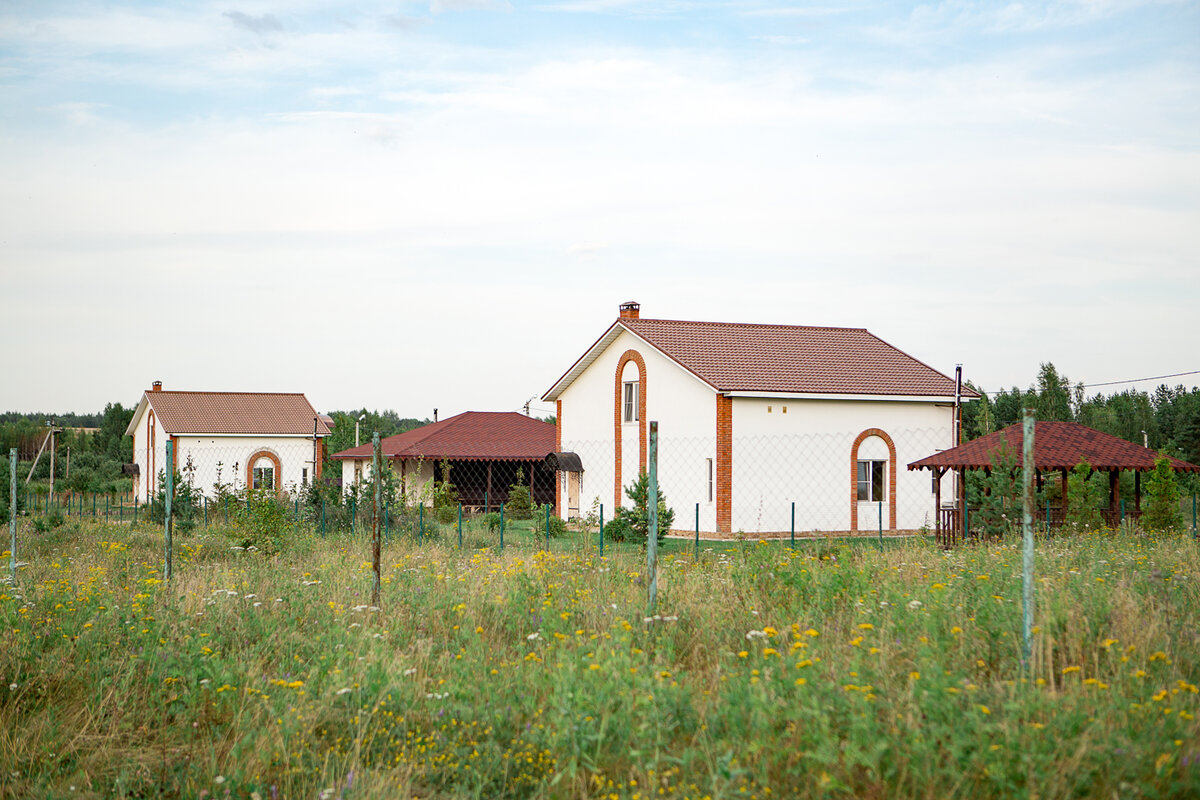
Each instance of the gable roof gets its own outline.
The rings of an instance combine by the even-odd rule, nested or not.
[[[845,394],[875,396],[954,397],[954,380],[871,334],[867,329],[628,318],[619,318],[542,398],[554,401],[622,332],[628,330],[718,392],[771,392],[805,394]],[[964,387],[962,397],[978,397],[977,393]]]
[[[458,415],[399,434],[381,439],[381,453],[384,458],[517,461],[542,460],[555,449],[555,426],[516,412],[465,412]],[[331,455],[332,459],[360,459],[373,457],[373,445],[368,443]]]
[[[131,435],[148,407],[152,409],[157,419],[167,433],[173,435],[206,434],[278,435],[295,435],[312,436],[314,432],[314,418],[318,418],[316,433],[317,437],[329,436],[330,430],[302,393],[210,392],[151,390],[143,393],[126,433]]]
[[[1072,469],[1083,457],[1097,471],[1121,470],[1152,471],[1158,454],[1153,450],[1074,422],[1036,421],[1034,432],[1034,452],[1035,468],[1043,470]],[[1017,423],[990,434],[909,464],[909,471],[924,468],[984,468],[992,465],[992,453],[1006,446],[1014,455],[1018,466],[1023,465],[1023,424]],[[1200,472],[1200,466],[1169,457],[1173,469],[1183,472]]]

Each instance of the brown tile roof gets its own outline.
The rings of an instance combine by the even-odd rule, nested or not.
[[[319,416],[302,393],[198,392],[197,391],[146,391],[142,398],[153,410],[158,420],[169,434],[313,435],[315,417]],[[327,436],[331,432],[323,421],[317,424],[317,436]]]
[[[382,455],[387,458],[442,460],[542,460],[555,449],[555,426],[514,412],[465,412],[453,417],[380,440]],[[368,443],[334,454],[331,459],[358,459],[372,457],[372,445]]]
[[[1034,456],[1036,468],[1043,470],[1071,469],[1084,457],[1094,469],[1104,471],[1116,469],[1140,471],[1152,471],[1157,453],[1153,450],[1074,422],[1036,421],[1034,433]],[[1023,464],[1023,426],[1019,422],[988,435],[909,464],[908,469],[943,467],[960,468],[979,468],[990,466],[992,454],[1006,444],[1015,456],[1018,465]],[[1171,457],[1172,465],[1176,471],[1200,472],[1200,467]]]
[[[954,380],[860,328],[845,328],[627,318],[620,318],[544,397],[552,400],[583,371],[622,327],[639,336],[719,392],[781,392],[788,393],[925,396],[949,397],[954,395]],[[977,397],[976,393],[964,387],[964,397]]]

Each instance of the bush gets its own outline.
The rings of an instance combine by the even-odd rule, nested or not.
[[[620,507],[616,510],[615,519],[624,519],[628,524],[631,531],[629,538],[645,544],[648,538],[649,524],[648,506],[649,486],[649,474],[642,470],[637,480],[625,488],[625,494],[634,503],[633,507]],[[667,506],[665,494],[659,486],[657,502],[657,540],[661,544],[674,521],[674,512]]]
[[[484,515],[483,520],[487,527],[489,533],[495,533],[500,529],[501,521],[501,516],[499,512],[490,512]]]
[[[438,521],[444,524],[457,523],[459,498],[457,490],[450,480],[451,467],[447,461],[442,461],[441,466],[443,480],[436,484],[433,490],[433,501],[434,515]]]
[[[1143,515],[1144,526],[1151,530],[1161,531],[1172,530],[1182,527],[1183,521],[1180,505],[1180,495],[1175,473],[1168,459],[1160,454],[1155,460],[1155,465],[1146,482],[1147,505]]]
[[[1099,508],[1101,501],[1101,489],[1092,478],[1092,468],[1086,459],[1081,458],[1080,462],[1074,467],[1068,479],[1068,491],[1066,517],[1066,523],[1078,530],[1098,530],[1103,526]]]
[[[529,520],[533,514],[534,507],[529,488],[524,481],[524,473],[522,468],[518,468],[515,482],[509,489],[509,498],[505,505],[506,513],[510,519],[519,520]]]
[[[187,533],[194,529],[202,517],[201,505],[201,493],[192,486],[190,482],[185,481],[179,472],[175,472],[173,478],[172,508],[173,530],[182,533]],[[162,526],[165,519],[165,502],[166,492],[165,471],[160,470],[158,475],[157,490],[146,509],[147,519]]]
[[[619,516],[605,524],[604,529],[604,537],[607,541],[616,542],[624,542],[630,540],[634,534],[633,530],[628,520],[623,517]]]
[[[273,555],[282,551],[295,526],[286,503],[280,502],[272,490],[268,489],[250,490],[248,506],[239,505],[239,512],[234,521],[234,535],[241,546],[248,549],[252,547],[267,555]]]
[[[567,526],[564,520],[554,514],[551,508],[549,518],[549,537],[556,538],[563,536],[567,533]],[[533,529],[536,535],[542,536],[546,536],[546,515],[545,510],[548,506],[542,508],[533,518]]]

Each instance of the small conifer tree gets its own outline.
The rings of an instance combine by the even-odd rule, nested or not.
[[[1102,525],[1099,507],[1101,502],[1100,487],[1092,479],[1092,468],[1085,458],[1081,458],[1080,462],[1073,468],[1068,479],[1068,491],[1066,517],[1066,522],[1078,530],[1089,531],[1099,529]]]
[[[1180,528],[1183,522],[1180,506],[1180,494],[1175,474],[1168,458],[1160,454],[1155,460],[1155,467],[1148,477],[1146,484],[1147,503],[1143,518],[1145,526],[1152,530],[1164,531]]]

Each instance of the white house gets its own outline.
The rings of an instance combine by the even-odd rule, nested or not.
[[[542,397],[556,403],[556,451],[576,453],[584,473],[561,473],[557,487],[559,512],[569,517],[603,503],[610,519],[614,506],[628,503],[623,490],[647,464],[648,421],[659,422],[659,485],[675,513],[674,528],[682,531],[767,533],[908,530],[934,525],[934,491],[929,476],[900,470],[899,466],[955,444],[956,381],[881,340],[864,329],[641,319],[638,303],[621,304],[619,317]],[[977,395],[963,389],[962,399]]]
[[[161,381],[157,381],[142,395],[125,434],[133,436],[134,492],[140,502],[146,502],[158,489],[158,478],[167,468],[166,443],[171,440],[173,468],[196,489],[211,496],[218,482],[235,490],[243,487],[273,488],[277,491],[292,490],[320,477],[324,438],[331,433],[324,417],[318,415],[302,393],[163,391]]]

